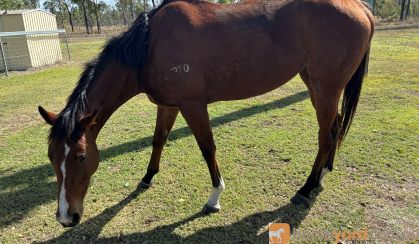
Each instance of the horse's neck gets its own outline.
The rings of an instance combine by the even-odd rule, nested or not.
[[[106,68],[98,77],[89,92],[88,97],[88,108],[90,112],[97,111],[95,122],[96,124],[93,134],[96,139],[101,129],[113,113],[122,105],[130,99],[141,92],[137,71],[117,63],[111,62]]]

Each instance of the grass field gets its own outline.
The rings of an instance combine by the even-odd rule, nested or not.
[[[344,230],[351,231],[367,229],[370,241],[380,243],[417,242],[419,229],[419,161],[418,147],[419,127],[418,109],[419,103],[419,30],[377,32],[373,42],[369,75],[365,82],[357,115],[347,139],[337,156],[334,171],[325,178],[325,188],[308,208],[298,207],[289,204],[289,199],[304,182],[310,171],[317,149],[317,125],[315,115],[304,86],[300,79],[296,78],[283,87],[265,95],[248,100],[211,104],[210,111],[220,167],[226,183],[226,189],[221,198],[222,212],[205,217],[199,213],[211,190],[209,173],[194,139],[182,118],[178,118],[162,158],[161,171],[155,178],[153,187],[146,191],[137,191],[136,187],[145,172],[151,152],[151,138],[154,127],[156,108],[144,95],[137,96],[117,111],[104,128],[98,139],[98,145],[101,150],[101,162],[85,200],[85,213],[80,225],[71,229],[64,229],[54,220],[57,203],[55,176],[47,157],[47,137],[49,128],[37,114],[37,106],[41,105],[53,111],[60,111],[77,80],[83,62],[95,56],[103,42],[99,41],[72,43],[70,47],[75,61],[71,63],[32,72],[12,73],[11,77],[0,76],[0,243],[59,241],[64,242],[79,241],[157,243],[174,241],[200,243],[268,243],[267,225],[271,222],[288,222],[293,228],[292,243],[332,241],[334,231]]]

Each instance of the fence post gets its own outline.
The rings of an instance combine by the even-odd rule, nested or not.
[[[3,61],[4,67],[5,65],[5,70],[6,76],[9,76],[8,71],[6,60],[4,51],[2,38],[0,38],[0,47]]]
[[[70,62],[71,60],[71,56],[70,55],[68,43],[68,39],[66,31],[64,30],[65,35],[65,39],[68,56]]]

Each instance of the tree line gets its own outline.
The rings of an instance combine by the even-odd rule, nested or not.
[[[403,21],[409,18],[419,18],[419,1],[415,0],[411,1],[412,0],[368,0],[369,3],[373,10],[374,15],[382,19],[392,21],[397,20]]]
[[[114,5],[108,4],[101,0],[45,0],[41,7],[39,0],[0,0],[0,10],[38,8],[42,8],[56,15],[58,24],[62,28],[68,26],[71,31],[76,27],[83,27],[88,35],[94,32],[95,28],[97,33],[102,33],[102,26],[126,26],[132,23],[139,14],[144,11],[148,11],[158,5],[161,0],[116,0]],[[369,3],[376,17],[385,21],[404,20],[411,18],[418,18],[419,12],[419,0],[364,0]],[[216,0],[220,3],[230,3],[241,0]]]
[[[158,0],[115,0],[115,5],[111,5],[99,0],[44,0],[42,6],[41,5],[39,0],[0,0],[0,10],[30,9],[35,8],[42,8],[51,13],[56,15],[58,25],[63,28],[68,26],[71,31],[74,31],[75,27],[83,26],[87,34],[92,34],[95,26],[97,33],[102,33],[102,26],[126,26],[132,23],[141,12],[148,11],[156,6],[161,2]]]
[[[46,0],[43,4],[43,8],[56,15],[57,16],[57,20],[62,27],[68,24],[73,32],[74,30],[74,26],[84,26],[87,34],[93,33],[93,26],[95,26],[98,34],[102,32],[102,26],[126,26],[132,23],[141,12],[148,11],[156,6],[156,0],[151,0],[151,4],[146,0],[116,0],[115,5],[113,6],[99,0]]]

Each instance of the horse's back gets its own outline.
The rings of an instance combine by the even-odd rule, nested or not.
[[[233,21],[238,18],[255,15],[263,15],[271,20],[274,17],[283,16],[295,18],[288,20],[294,21],[298,18],[303,18],[312,13],[322,14],[325,18],[337,14],[348,17],[355,21],[359,21],[361,13],[372,16],[368,9],[367,4],[359,0],[247,0],[231,4],[219,4],[201,0],[165,0],[157,14],[159,21],[164,21],[173,25],[180,24],[189,24],[193,26],[201,27],[219,22],[225,23],[229,21]]]
[[[302,68],[323,58],[328,60],[333,64],[333,59],[340,55],[339,63],[350,57],[345,54],[353,47],[353,43],[359,44],[358,49],[369,44],[371,24],[365,6],[357,0],[302,0],[288,1],[284,0],[246,1],[240,3],[224,5],[194,0],[167,1],[151,20],[151,30],[152,68],[154,88],[159,90],[159,95],[176,93],[174,87],[183,87],[181,92],[190,99],[204,96],[210,101],[240,99],[262,94],[282,85],[298,73]],[[330,56],[323,54],[329,52]],[[337,66],[328,68],[341,68]]]
[[[189,94],[195,93],[199,98],[204,92],[209,101],[239,99],[259,95],[276,88],[294,76],[301,68],[303,55],[299,50],[297,34],[297,28],[289,28],[294,22],[283,25],[275,25],[274,14],[268,16],[266,7],[261,2],[253,1],[224,5],[201,1],[175,1],[166,4],[153,18],[151,23],[152,37],[150,46],[153,50],[153,67],[155,75],[154,85],[159,88],[161,94],[173,94],[172,87],[182,87],[182,93]],[[175,66],[187,64],[187,72],[183,69],[179,69]],[[162,92],[162,87],[168,87],[169,82],[171,87]],[[259,80],[264,81],[255,86],[254,82]],[[274,1],[275,5],[284,1]]]

